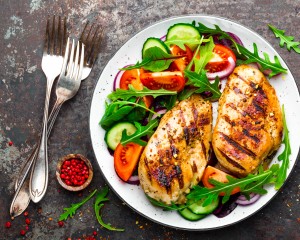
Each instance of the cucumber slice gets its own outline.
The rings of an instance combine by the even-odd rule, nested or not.
[[[196,202],[194,202],[191,204],[188,203],[188,209],[194,213],[195,214],[209,214],[213,212],[218,206],[219,202],[219,197],[217,200],[212,202],[211,204],[204,207],[203,205],[204,199],[202,199]]]
[[[170,53],[170,51],[168,47],[161,39],[152,37],[150,38],[148,38],[145,42],[143,46],[142,53],[142,57],[143,59],[146,51],[146,50],[152,47],[157,47],[164,51],[164,52],[169,53]]]
[[[174,25],[169,28],[166,37],[166,41],[171,40],[177,39],[180,40],[200,40],[201,38],[201,36],[198,30],[194,25],[186,23],[180,23]],[[187,42],[187,46],[193,51],[197,46],[197,44],[188,44]]]
[[[196,214],[191,211],[187,208],[185,208],[181,210],[178,210],[179,214],[184,218],[190,221],[197,221],[201,219],[202,219],[208,215],[204,214]]]
[[[136,131],[136,127],[131,123],[127,122],[120,122],[115,125],[109,130],[107,132],[105,136],[105,140],[107,144],[110,149],[115,150],[117,146],[120,142],[122,137],[122,134],[123,130],[126,130],[127,135],[131,135],[132,134]]]

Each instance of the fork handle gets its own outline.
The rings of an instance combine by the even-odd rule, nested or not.
[[[48,117],[49,103],[52,86],[55,78],[53,79],[47,79],[47,83],[45,103],[43,121],[42,133],[38,147],[36,157],[33,161],[33,166],[31,172],[29,184],[29,190],[31,200],[36,203],[40,201],[44,196],[46,192],[48,184],[48,164],[47,141],[47,125]]]

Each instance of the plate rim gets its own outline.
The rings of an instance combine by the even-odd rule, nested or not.
[[[225,228],[239,223],[251,217],[256,214],[268,205],[279,193],[284,187],[289,180],[295,168],[298,163],[300,156],[300,145],[296,157],[295,161],[288,175],[283,184],[267,202],[249,215],[242,218],[234,222],[220,226],[210,228],[202,229],[178,227],[159,221],[150,217],[136,209],[125,201],[117,191],[113,188],[108,179],[107,179],[100,166],[97,159],[94,147],[93,142],[91,127],[91,113],[93,101],[97,86],[101,76],[106,67],[119,51],[119,50],[136,36],[149,28],[162,23],[173,20],[189,18],[194,17],[198,18],[200,17],[204,17],[212,19],[218,19],[227,21],[241,26],[245,28],[251,32],[257,35],[265,41],[269,46],[273,50],[278,54],[284,63],[287,67],[294,81],[293,82],[296,87],[298,93],[298,97],[300,100],[300,92],[299,88],[296,83],[294,75],[290,69],[288,63],[284,59],[272,45],[272,44],[261,35],[249,27],[235,20],[228,18],[216,15],[206,14],[186,14],[182,15],[176,15],[166,18],[164,18],[149,24],[138,31],[130,35],[128,39],[120,45],[112,55],[105,63],[103,68],[99,74],[96,82],[95,83],[89,108],[89,132],[93,153],[99,167],[101,174],[105,181],[105,182],[124,204],[131,209],[136,213],[157,224],[174,229],[194,232],[198,231],[201,232],[215,230]]]

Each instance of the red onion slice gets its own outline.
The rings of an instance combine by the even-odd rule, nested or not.
[[[140,184],[139,177],[136,175],[134,175],[130,177],[127,182],[129,184],[135,185],[139,185]]]
[[[243,206],[249,205],[254,203],[262,196],[258,194],[251,193],[250,195],[250,199],[248,201],[244,195],[240,195],[236,201],[237,204]]]
[[[124,72],[123,70],[119,70],[114,79],[113,86],[113,91],[116,91],[117,88],[120,88],[120,80],[122,76],[122,75]],[[129,65],[127,65],[121,68],[121,69],[125,68],[129,66],[133,66],[131,64]]]
[[[166,108],[163,108],[155,110],[156,114],[153,115],[151,119],[153,120],[154,119],[160,116],[161,115],[165,114],[167,111],[167,109]]]
[[[206,74],[208,79],[210,80],[214,80],[217,76],[221,79],[222,79],[230,75],[233,71],[236,65],[236,64],[233,58],[231,57],[229,57],[228,60],[229,63],[227,68],[221,71],[212,73],[207,72]]]

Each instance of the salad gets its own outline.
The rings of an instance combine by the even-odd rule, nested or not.
[[[165,36],[158,38],[151,37],[146,40],[141,51],[141,60],[129,66],[123,66],[115,78],[113,92],[108,95],[105,112],[99,124],[106,131],[105,138],[108,148],[114,156],[114,165],[117,175],[125,182],[132,184],[138,184],[138,178],[136,174],[136,169],[141,154],[149,138],[155,131],[162,116],[175,105],[177,101],[181,101],[196,93],[201,94],[206,100],[216,102],[221,95],[220,85],[233,71],[236,66],[242,64],[254,64],[270,78],[276,75],[287,72],[276,56],[271,60],[268,54],[264,53],[264,58],[260,57],[257,44],[253,43],[253,52],[245,47],[239,37],[232,33],[223,31],[220,27],[210,28],[199,22],[181,23],[170,26]],[[243,178],[236,178],[214,167],[213,156],[206,169],[199,185],[193,188],[187,196],[188,202],[183,205],[172,204],[168,205],[149,198],[153,204],[168,210],[177,210],[184,218],[193,221],[202,219],[213,212],[221,217],[225,216],[224,212],[229,213],[239,204],[244,205],[254,203],[261,194],[268,192],[263,188],[265,184],[273,183],[278,190],[285,180],[289,161],[290,150],[287,126],[284,118],[284,151],[279,157],[282,165],[274,164],[267,169],[260,168],[257,174],[250,174]]]

